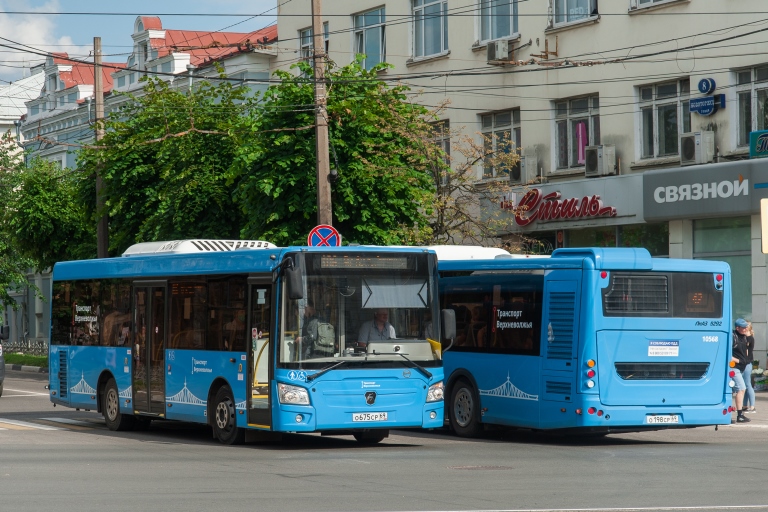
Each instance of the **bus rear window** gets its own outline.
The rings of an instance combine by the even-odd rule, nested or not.
[[[611,274],[611,284],[602,291],[603,315],[611,317],[640,317],[709,318],[722,318],[723,291],[715,289],[715,279],[712,273],[650,272],[616,272]]]

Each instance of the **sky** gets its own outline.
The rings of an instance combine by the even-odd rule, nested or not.
[[[137,16],[144,15],[160,16],[164,28],[170,29],[245,32],[257,30],[275,22],[276,0],[134,0],[118,2],[114,0],[0,0],[0,83],[1,86],[29,75],[23,71],[32,63],[42,62],[43,57],[24,50],[35,50],[39,52],[65,52],[74,57],[89,57],[92,50],[94,37],[101,37],[103,61],[125,62],[131,51],[133,25]],[[87,14],[67,14],[63,13],[91,13]]]

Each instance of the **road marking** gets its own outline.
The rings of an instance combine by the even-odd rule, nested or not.
[[[422,512],[659,512],[700,511],[718,511],[729,510],[733,511],[744,510],[768,510],[768,505],[726,505],[722,506],[698,506],[666,507],[633,507],[611,508],[554,508],[532,509],[528,508],[524,509],[469,509],[446,511],[441,510],[421,511]]]
[[[32,423],[25,422],[14,420],[0,418],[0,426],[3,426],[11,430],[45,430],[49,431],[56,430],[60,430],[60,428]]]
[[[10,391],[18,393],[26,393],[26,395],[3,395],[4,399],[5,397],[26,396],[49,396],[49,393],[45,393],[29,391],[18,389],[6,388],[4,390],[6,391]]]

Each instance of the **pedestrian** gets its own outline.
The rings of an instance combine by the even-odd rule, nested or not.
[[[737,416],[735,420],[732,419],[732,423],[741,423],[752,421],[744,415],[742,409],[746,387],[743,376],[743,372],[748,363],[747,350],[747,337],[746,335],[748,324],[743,318],[738,318],[735,322],[735,329],[732,336],[732,355],[731,362],[734,369],[733,376],[734,385],[733,390],[733,408],[737,411]]]
[[[752,362],[754,359],[754,348],[755,344],[754,333],[751,322],[747,321],[746,335],[747,341],[747,364],[743,372],[743,377],[746,386],[746,390],[742,409],[744,413],[756,413],[755,402],[755,392],[751,382],[751,375],[753,367]]]

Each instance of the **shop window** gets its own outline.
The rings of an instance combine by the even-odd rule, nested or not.
[[[646,248],[653,257],[668,257],[669,251],[669,234],[668,223],[615,226],[567,230],[566,247],[625,247]]]
[[[693,220],[693,259],[724,261],[731,266],[731,280],[733,311],[734,318],[752,318],[752,273],[751,250],[751,217],[734,217],[726,218]]]
[[[355,48],[356,53],[365,55],[363,62],[365,69],[369,70],[376,65],[385,61],[386,50],[385,27],[385,7],[376,9],[359,14],[354,16],[354,26]]]
[[[448,51],[448,17],[446,0],[414,0],[412,9],[414,24],[413,32],[414,36],[414,43],[413,54],[414,58],[426,57],[440,54]]]
[[[555,102],[555,121],[557,168],[564,169],[584,166],[586,158],[586,146],[595,145],[600,143],[599,99],[597,95]]]
[[[518,150],[521,143],[520,110],[514,109],[481,116],[481,133],[484,139],[484,152],[483,179],[508,176],[510,168],[499,163],[498,159],[502,156]]]
[[[691,118],[689,106],[690,83],[688,79],[647,86],[639,88],[640,106],[641,158],[650,158],[679,155],[679,134],[690,132],[691,128]]]
[[[747,70],[736,71],[736,85],[738,125],[738,146],[747,146],[749,142],[749,135],[752,130],[768,130],[768,65]]]
[[[518,0],[479,0],[480,6],[480,41],[487,41],[511,37],[518,32]]]

